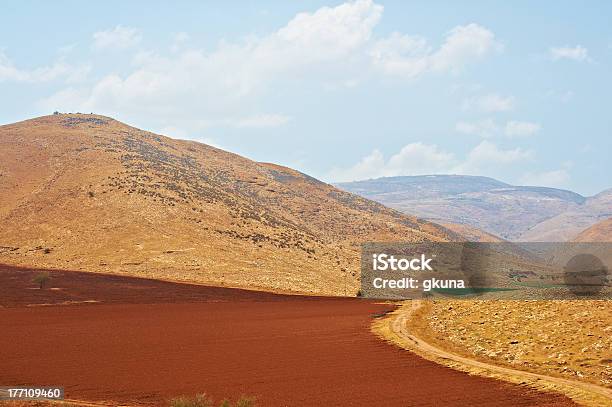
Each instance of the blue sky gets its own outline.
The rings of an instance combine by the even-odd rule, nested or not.
[[[609,156],[612,150],[611,71],[612,53],[612,3],[605,1],[578,2],[376,1],[361,0],[352,2],[297,1],[293,2],[100,2],[96,4],[60,1],[3,2],[0,19],[0,123],[9,123],[59,110],[103,113],[138,127],[174,137],[199,140],[256,160],[284,164],[329,182],[397,175],[454,173],[491,176],[510,183],[561,187],[590,195],[612,186]]]

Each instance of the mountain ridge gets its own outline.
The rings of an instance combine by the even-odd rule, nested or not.
[[[596,222],[612,215],[612,189],[605,190],[591,197],[586,197],[572,191],[547,187],[529,186],[515,186],[488,177],[456,175],[425,175],[382,178],[333,184],[340,188],[377,201],[394,208],[441,224],[450,223],[469,225],[508,240],[539,241],[563,241],[570,240],[581,231]]]

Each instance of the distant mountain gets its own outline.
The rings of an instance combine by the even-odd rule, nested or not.
[[[0,263],[114,273],[251,288],[332,294],[354,294],[357,290],[360,259],[360,243],[368,241],[440,241],[457,239],[457,235],[444,227],[406,215],[377,203],[343,191],[292,169],[258,162],[198,142],[177,140],[137,129],[104,116],[79,114],[56,114],[0,127]]]
[[[488,177],[453,175],[391,177],[335,184],[340,188],[360,195],[401,211],[440,223],[453,223],[467,225],[509,240],[518,241],[563,241],[570,240],[582,230],[598,221],[612,216],[612,190],[608,190],[589,198],[570,191],[552,188],[528,186],[513,186]]]
[[[612,242],[612,217],[603,221],[597,223],[591,226],[577,235],[574,239],[574,241],[579,242]]]

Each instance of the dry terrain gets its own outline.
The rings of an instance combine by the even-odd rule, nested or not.
[[[376,201],[395,209],[440,223],[452,223],[466,225],[491,233],[504,239],[515,241],[545,241],[554,242],[571,240],[581,231],[597,222],[612,216],[612,188],[591,197],[585,197],[571,191],[552,188],[529,186],[514,186],[487,177],[454,175],[428,175],[422,176],[391,177],[337,184],[340,188]]]
[[[612,242],[612,217],[603,221],[599,222],[583,231],[579,235],[575,237],[574,242]]]
[[[216,398],[252,393],[265,405],[405,405],[408,399],[419,405],[572,405],[567,398],[485,378],[477,378],[434,364],[379,340],[367,330],[374,317],[394,309],[391,305],[362,300],[281,295],[225,287],[332,295],[354,295],[358,290],[360,243],[371,241],[497,241],[497,237],[462,224],[436,225],[340,190],[291,169],[250,160],[197,142],[176,140],[137,129],[100,115],[58,114],[0,127],[0,263],[11,264],[0,268],[0,345],[3,355],[0,384],[62,383],[70,398],[161,405],[171,396],[208,392]],[[530,304],[504,308],[501,300],[470,308],[467,301],[445,310],[436,303],[421,316],[423,332],[431,332],[431,339],[461,353],[529,369],[543,369],[592,381],[609,380],[609,360],[601,352],[610,351],[609,305],[597,302]],[[31,281],[41,269],[51,270],[51,285],[41,290]],[[555,196],[553,206],[572,194],[545,191]],[[154,279],[187,281],[219,287],[171,283]],[[502,352],[492,357],[483,342]],[[581,309],[582,320],[572,319],[574,310]],[[61,269],[82,270],[90,273],[68,272]]]
[[[521,237],[525,241],[571,241],[582,231],[612,216],[612,189],[607,189],[596,195],[587,198],[584,204],[570,209],[534,226]]]
[[[360,243],[367,241],[391,241],[456,240],[457,234],[440,226],[405,215],[376,203],[345,192],[289,168],[256,162],[197,142],[176,140],[137,129],[104,116],[80,114],[57,114],[0,127],[0,262],[8,264],[113,273],[259,289],[331,294],[353,295],[357,292]]]
[[[490,243],[495,242],[502,242],[502,239],[492,234],[466,224],[461,224],[445,222],[442,222],[439,224],[457,233],[463,237],[466,241],[471,242],[486,242]]]
[[[206,392],[216,399],[224,397],[235,399],[242,394],[256,396],[260,406],[472,406],[574,406],[567,397],[497,380],[473,376],[441,366],[378,339],[369,329],[372,321],[395,307],[361,299],[289,296],[85,273],[54,271],[48,288],[40,290],[30,281],[35,271],[1,267],[0,275],[0,293],[3,307],[0,311],[0,347],[3,351],[0,383],[7,385],[64,385],[67,398],[99,402],[108,405],[167,405],[167,400],[178,395]],[[91,303],[78,303],[85,298],[96,299]],[[16,292],[25,293],[27,305]]]
[[[478,301],[461,300],[427,302],[425,306],[418,310],[410,327],[427,341],[451,352],[478,360],[511,367],[516,369],[589,382],[605,387],[612,388],[612,305],[608,300],[518,301]]]

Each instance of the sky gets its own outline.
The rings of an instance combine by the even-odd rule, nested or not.
[[[448,174],[486,175],[512,184],[559,187],[590,196],[611,187],[610,154],[612,147],[612,24],[612,2],[526,1],[278,1],[83,2],[59,1],[6,1],[0,7],[0,125],[60,111],[104,114],[140,128],[176,138],[197,140],[256,160],[289,166],[330,183],[399,175]]]

